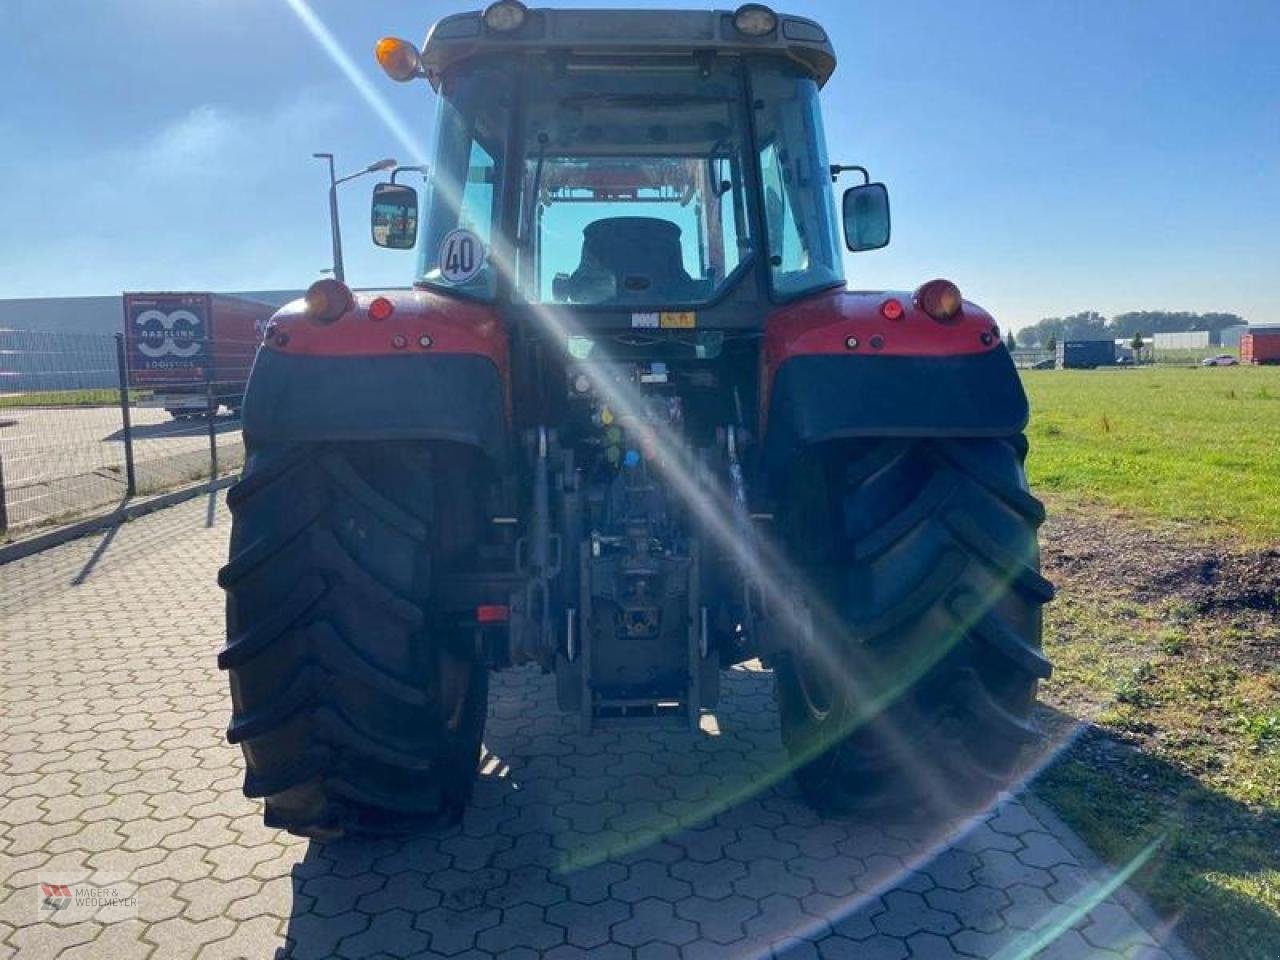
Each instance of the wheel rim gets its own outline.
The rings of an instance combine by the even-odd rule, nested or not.
[[[833,705],[831,686],[818,666],[809,656],[799,655],[795,657],[797,685],[809,716],[813,719],[819,721],[825,720],[830,713]]]
[[[472,661],[455,657],[446,652],[442,657],[442,698],[446,727],[452,732],[457,733],[463,726],[468,708],[473,684],[473,672],[478,666]]]

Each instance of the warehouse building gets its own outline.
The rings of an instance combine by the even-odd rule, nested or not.
[[[113,334],[122,328],[122,302],[120,294],[102,296],[0,299],[0,331],[30,331],[54,334]],[[239,292],[231,295],[262,302],[281,305],[302,295],[302,291],[277,291]]]
[[[118,385],[117,358],[113,335],[122,329],[123,305],[121,295],[109,296],[0,299],[0,395],[48,388],[52,382],[60,389],[109,389]],[[246,298],[281,305],[301,295],[301,291],[264,291],[241,295]]]
[[[1220,333],[1220,345],[1225,348],[1233,350],[1238,350],[1240,346],[1243,334],[1247,332],[1249,328],[1247,324],[1241,324],[1222,329]]]
[[[1220,345],[1218,336],[1212,331],[1183,331],[1177,332],[1154,333],[1152,341],[1152,345],[1157,352],[1165,350],[1198,350]]]

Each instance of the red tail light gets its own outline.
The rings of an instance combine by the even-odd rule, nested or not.
[[[896,321],[902,319],[905,311],[901,302],[895,298],[889,298],[882,303],[880,308],[882,316],[886,319],[892,321]]]
[[[945,279],[936,279],[923,284],[913,295],[913,300],[916,305],[933,319],[941,323],[948,323],[953,321],[959,316],[963,303],[961,292],[955,284]]]
[[[369,305],[368,310],[368,314],[371,319],[375,321],[383,321],[389,318],[394,311],[394,305],[391,300],[384,297],[376,297]]]

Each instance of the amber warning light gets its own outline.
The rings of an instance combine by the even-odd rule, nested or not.
[[[416,46],[410,42],[396,37],[384,37],[378,41],[375,47],[376,59],[386,74],[392,79],[398,82],[406,82],[422,75],[420,54]]]
[[[941,323],[949,323],[956,319],[960,313],[963,302],[962,295],[954,283],[944,279],[936,279],[923,284],[913,295],[914,303],[933,319]]]
[[[305,294],[306,313],[313,322],[324,324],[333,323],[354,306],[354,300],[351,290],[343,283],[330,277],[314,282]]]

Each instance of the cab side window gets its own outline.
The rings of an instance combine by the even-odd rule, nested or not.
[[[756,131],[770,273],[774,294],[789,298],[812,290],[844,283],[843,268],[825,142],[820,119],[817,87],[812,79],[784,65],[770,63],[753,71],[753,91],[756,101]]]

